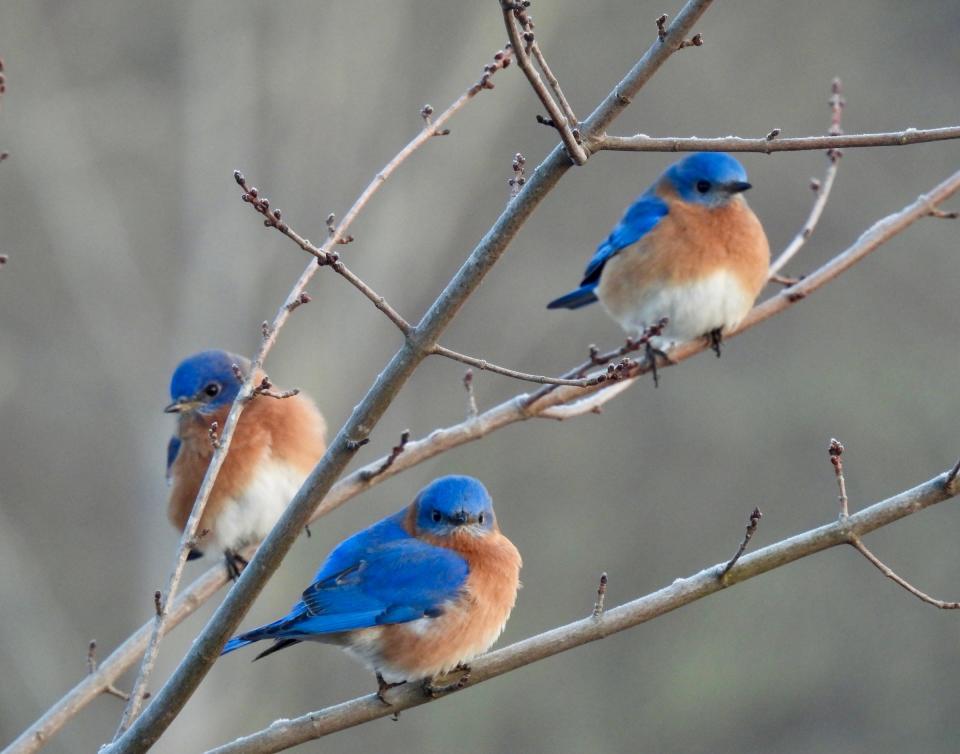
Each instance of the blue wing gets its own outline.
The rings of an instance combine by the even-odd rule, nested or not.
[[[284,618],[231,639],[224,648],[225,653],[262,639],[275,639],[278,643],[265,654],[310,636],[410,621],[425,617],[436,617],[442,613],[444,603],[458,596],[466,581],[469,571],[466,561],[453,551],[431,545],[409,536],[399,525],[398,514],[348,539],[335,549],[322,568],[313,584],[303,593],[302,598]]]
[[[668,213],[668,205],[660,198],[652,194],[644,194],[631,205],[621,220],[614,228],[608,237],[598,247],[597,251],[587,265],[581,285],[596,284],[599,280],[603,268],[607,261],[623,249],[633,244],[655,227],[658,221]]]
[[[181,440],[176,436],[172,436],[168,444],[167,453],[167,477],[169,481],[171,468],[178,454],[181,444]]]
[[[548,303],[547,309],[561,308],[576,309],[594,302],[598,299],[595,292],[605,263],[621,250],[635,243],[655,226],[660,219],[668,213],[668,205],[656,195],[647,192],[635,201],[609,235],[599,246],[587,266],[580,287]]]

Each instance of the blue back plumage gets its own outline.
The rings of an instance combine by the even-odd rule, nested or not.
[[[240,384],[231,367],[236,363],[244,374],[248,372],[250,365],[248,360],[240,356],[221,350],[209,350],[200,352],[185,359],[178,365],[172,376],[170,386],[170,396],[173,401],[194,400],[201,402],[198,411],[211,412],[233,402],[239,392]]]
[[[257,640],[271,638],[277,640],[276,649],[313,636],[435,617],[443,613],[445,604],[459,597],[470,575],[467,561],[453,550],[434,545],[418,537],[423,534],[443,538],[455,530],[469,530],[478,537],[493,529],[495,519],[490,496],[480,482],[470,477],[448,476],[436,480],[421,491],[412,505],[417,536],[411,536],[404,526],[411,511],[406,508],[345,540],[332,551],[299,601],[284,618],[235,637],[223,648],[226,653]]]
[[[169,478],[171,468],[179,452],[181,441],[178,436],[172,436],[169,441],[167,451],[167,477]]]
[[[723,153],[695,153],[670,166],[656,182],[628,208],[624,216],[598,248],[586,267],[580,287],[552,301],[546,307],[550,309],[563,308],[576,309],[598,300],[595,291],[606,263],[620,251],[635,244],[655,227],[669,212],[668,203],[658,195],[658,188],[672,189],[682,201],[714,207],[723,205],[736,194],[750,187],[743,167],[735,158]]]

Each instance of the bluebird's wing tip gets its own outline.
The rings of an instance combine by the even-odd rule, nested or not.
[[[547,309],[557,309],[561,308],[570,309],[576,309],[590,304],[598,300],[595,291],[595,285],[586,285],[557,298],[547,304]]]

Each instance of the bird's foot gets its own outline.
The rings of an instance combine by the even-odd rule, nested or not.
[[[440,685],[436,685],[436,677],[428,678],[423,681],[421,686],[425,695],[434,699],[445,694],[462,689],[469,683],[471,672],[470,666],[459,662],[458,665],[454,668],[454,672],[460,672],[461,676],[456,681],[446,684]]]
[[[396,682],[386,682],[381,673],[377,672],[376,677],[378,684],[378,689],[376,695],[379,700],[386,706],[392,706],[391,703],[386,700],[385,693],[389,690],[405,684],[407,680]]]
[[[665,364],[672,365],[676,363],[669,356],[664,350],[655,347],[648,341],[645,347],[645,355],[651,366],[650,370],[652,375],[655,387],[659,387],[658,359],[662,359]]]
[[[234,581],[238,579],[244,568],[249,564],[248,560],[238,553],[231,550],[225,550],[224,554],[227,572],[230,579]]]
[[[713,330],[708,333],[707,338],[710,346],[716,354],[717,358],[720,358],[721,354],[721,348],[723,341],[722,327]]]

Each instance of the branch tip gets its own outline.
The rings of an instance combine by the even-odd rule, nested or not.
[[[604,611],[605,596],[607,591],[608,577],[607,573],[603,572],[600,577],[597,592],[597,597],[592,612],[592,618],[600,618]]]

